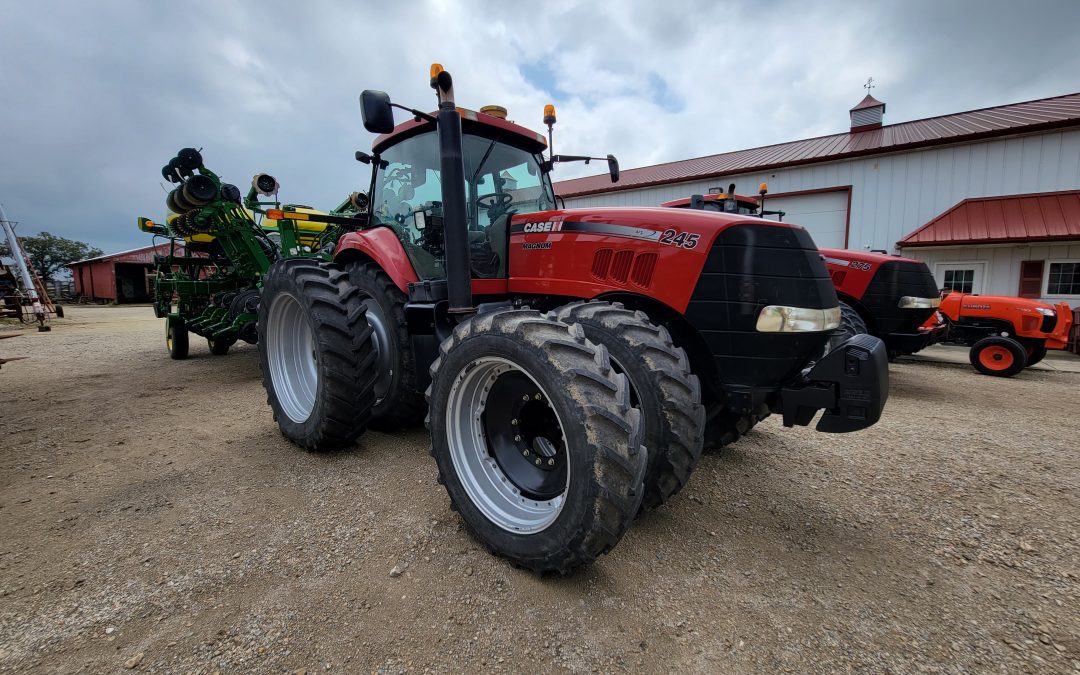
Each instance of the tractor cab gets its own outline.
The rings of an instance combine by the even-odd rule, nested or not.
[[[459,109],[462,121],[462,150],[465,185],[465,211],[472,278],[506,278],[509,226],[511,216],[555,209],[555,201],[546,163],[541,153],[548,145],[543,137],[504,119],[505,111],[489,108],[490,112],[476,112]],[[370,227],[388,226],[396,234],[420,280],[445,278],[445,239],[439,142],[435,123],[413,120],[397,126],[391,133],[380,136],[374,144],[373,174]]]
[[[782,211],[770,211],[764,210],[765,197],[768,191],[767,183],[761,183],[757,198],[735,194],[735,184],[731,183],[726,192],[717,191],[704,195],[696,194],[686,198],[672,200],[662,203],[660,207],[673,208],[682,208],[760,217],[776,216],[778,221],[782,221],[786,213]]]

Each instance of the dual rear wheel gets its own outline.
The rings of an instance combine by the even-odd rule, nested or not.
[[[606,303],[575,303],[547,316],[531,310],[508,310],[476,315],[460,323],[440,347],[426,395],[433,455],[453,508],[460,512],[467,529],[492,552],[532,571],[564,573],[612,549],[643,505],[658,505],[682,488],[700,457],[705,420],[699,384],[690,371],[686,352],[674,346],[666,330],[652,324],[644,314]],[[259,311],[259,349],[268,400],[284,436],[312,451],[346,446],[380,420],[388,427],[406,424],[425,408],[412,389],[415,367],[404,326],[404,297],[378,267],[360,264],[347,267],[307,260],[277,262],[266,276]]]

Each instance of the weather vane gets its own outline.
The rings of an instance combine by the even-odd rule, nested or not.
[[[869,95],[871,89],[876,87],[877,86],[873,84],[873,78],[869,77],[867,81],[863,86],[863,88],[867,89]]]

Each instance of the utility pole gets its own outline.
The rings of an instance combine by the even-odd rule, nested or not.
[[[2,204],[0,204],[0,227],[2,227],[8,242],[9,247],[20,273],[25,291],[30,299],[35,317],[39,323],[39,330],[47,330],[44,324],[45,320],[45,309],[37,292],[36,285],[27,265],[22,248],[17,239],[11,223],[7,218],[3,210]]]

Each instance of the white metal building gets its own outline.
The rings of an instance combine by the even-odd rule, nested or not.
[[[770,186],[765,209],[785,211],[785,220],[807,226],[820,247],[878,249],[928,261],[940,285],[983,294],[1022,295],[1078,304],[1080,300],[1080,93],[883,126],[885,104],[869,96],[850,111],[851,129],[845,133],[622,171],[621,182],[612,185],[606,175],[556,182],[555,189],[568,206],[655,206],[665,201],[724,189],[733,182],[739,194],[753,195],[762,181]]]

